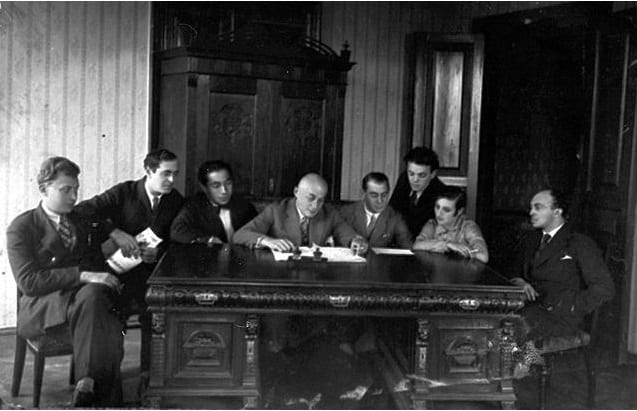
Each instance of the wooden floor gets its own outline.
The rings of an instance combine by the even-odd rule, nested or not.
[[[373,369],[362,359],[359,365],[353,367],[345,354],[331,349],[328,344],[313,358],[308,360],[307,366],[303,372],[291,370],[282,372],[278,385],[264,393],[264,407],[282,409],[307,409],[311,402],[314,409],[390,409],[394,406],[387,389],[376,384]],[[547,409],[586,409],[586,380],[580,356],[566,356],[558,360],[555,368]],[[637,367],[631,366],[614,367],[602,364],[599,374],[597,396],[597,409],[637,409]],[[32,408],[32,356],[28,353],[20,396],[12,398],[10,393],[15,337],[10,334],[0,336],[0,396],[6,408]],[[72,389],[68,384],[69,357],[47,358],[40,408],[55,409],[68,408]],[[124,381],[125,408],[141,407],[141,403],[137,393],[139,348],[139,330],[131,330],[125,340],[126,355],[122,366]],[[538,381],[532,376],[516,382],[519,409],[534,409],[538,407],[536,390]],[[498,403],[470,403],[450,402],[432,404],[433,408],[446,409],[498,409]],[[369,390],[362,400],[340,399],[342,395],[354,389],[357,385],[368,386]]]

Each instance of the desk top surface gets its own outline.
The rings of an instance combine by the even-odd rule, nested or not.
[[[288,261],[276,262],[269,250],[255,250],[241,246],[217,245],[210,247],[203,245],[182,245],[172,244],[159,263],[148,282],[151,285],[180,285],[207,286],[232,284],[237,285],[267,287],[285,284],[297,287],[343,287],[401,289],[455,289],[489,289],[493,291],[519,292],[518,288],[511,285],[505,277],[478,261],[461,259],[417,250],[414,256],[378,255],[369,250],[366,263],[339,263],[304,261],[298,262]]]

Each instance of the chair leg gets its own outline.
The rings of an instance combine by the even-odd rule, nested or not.
[[[76,381],[75,380],[75,371],[74,366],[75,368],[74,358],[72,354],[71,359],[70,367],[69,380],[69,385],[74,386]]]
[[[543,410],[545,409],[548,397],[548,388],[550,384],[550,379],[552,368],[551,360],[550,356],[544,356],[545,364],[540,366],[539,389],[539,409]]]
[[[40,398],[43,376],[44,366],[45,360],[45,356],[39,353],[35,354],[34,363],[33,388],[33,408],[39,408]]]
[[[595,409],[596,379],[596,361],[595,357],[596,353],[589,346],[584,352],[587,374],[588,385],[587,402],[587,409]]]
[[[146,311],[139,315],[141,343],[140,352],[140,372],[146,372],[150,370],[150,350],[152,339],[152,318],[150,313]]]
[[[25,339],[16,334],[15,354],[14,358],[13,379],[12,378],[11,393],[12,397],[18,396],[22,378],[25,360],[26,352],[26,348],[27,344]]]

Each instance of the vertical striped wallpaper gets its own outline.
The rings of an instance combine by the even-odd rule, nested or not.
[[[405,34],[416,31],[455,33],[470,33],[472,20],[476,18],[559,4],[555,2],[494,2],[324,2],[322,6],[322,23],[321,40],[338,52],[345,41],[349,43],[355,65],[349,73],[345,107],[341,199],[357,199],[360,195],[360,181],[368,171],[384,171],[393,184],[401,167],[400,144],[405,64]]]
[[[91,196],[122,180],[136,178],[142,174],[142,160],[148,148],[149,107],[150,21],[150,3],[139,2],[0,2],[0,175],[4,176],[0,184],[0,327],[15,325],[15,284],[6,259],[6,229],[11,220],[22,211],[36,206],[39,200],[35,179],[40,163],[49,156],[58,155],[69,157],[81,167],[79,199]]]

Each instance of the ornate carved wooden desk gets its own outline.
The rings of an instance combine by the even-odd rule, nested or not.
[[[146,298],[153,316],[152,358],[150,383],[146,395],[147,405],[154,407],[211,407],[213,398],[223,396],[242,397],[247,407],[259,408],[258,328],[261,316],[274,313],[285,314],[393,317],[412,317],[418,325],[402,371],[411,376],[412,383],[406,401],[397,405],[423,409],[430,400],[481,400],[500,401],[505,409],[513,407],[515,402],[512,381],[513,324],[523,303],[523,293],[517,288],[510,286],[502,276],[480,263],[420,252],[413,256],[395,256],[368,254],[366,263],[275,262],[269,251],[234,246],[172,245],[150,278]],[[441,383],[439,388],[432,388],[431,381]]]

